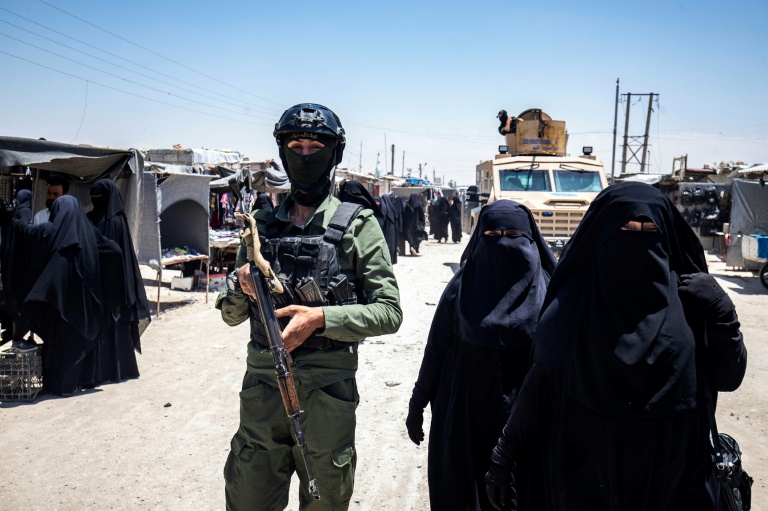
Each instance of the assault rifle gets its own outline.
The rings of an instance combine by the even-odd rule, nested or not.
[[[249,277],[256,294],[255,301],[265,328],[270,352],[272,353],[278,385],[287,415],[290,421],[305,464],[309,481],[309,492],[316,500],[320,500],[320,495],[310,460],[299,417],[301,411],[297,394],[290,369],[291,357],[285,348],[270,292],[283,293],[283,286],[274,273],[268,261],[264,259],[260,252],[260,242],[255,220],[250,214],[237,212],[234,217],[245,221],[246,225],[241,232],[241,236],[246,244],[248,263],[250,267]],[[240,196],[238,188],[235,193]]]

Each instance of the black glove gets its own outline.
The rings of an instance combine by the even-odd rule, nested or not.
[[[721,319],[726,318],[734,311],[734,305],[730,298],[727,294],[712,276],[706,273],[695,273],[680,276],[679,293],[681,297],[685,297],[695,304],[701,311],[704,316],[716,322]]]
[[[513,511],[517,510],[517,493],[515,487],[515,475],[514,477],[515,464],[507,461],[498,453],[497,448],[494,448],[491,458],[491,463],[488,471],[485,477],[486,491],[489,501],[496,509],[508,511]]]
[[[405,423],[408,433],[409,438],[418,446],[425,438],[423,430],[423,408],[417,406],[409,402],[409,411]]]

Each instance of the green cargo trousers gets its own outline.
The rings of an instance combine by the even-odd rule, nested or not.
[[[294,381],[302,410],[300,419],[321,498],[315,501],[308,490],[308,479],[302,455],[296,444],[279,390],[246,371],[240,396],[240,427],[231,442],[231,449],[224,469],[227,510],[280,511],[288,506],[290,481],[293,471],[297,472],[300,482],[300,511],[347,510],[353,490],[356,459],[354,440],[356,420],[355,413],[359,400],[355,378],[351,378],[312,390],[305,390],[299,381]]]

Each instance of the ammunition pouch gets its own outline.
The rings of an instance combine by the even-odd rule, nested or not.
[[[267,237],[260,237],[262,253],[283,285],[284,293],[271,295],[276,310],[293,304],[314,307],[334,305],[348,305],[364,302],[362,290],[356,290],[354,286],[340,270],[338,248],[341,238],[362,207],[352,203],[342,203],[332,218],[325,234],[310,236],[281,236],[269,228],[276,228],[273,214],[267,222]],[[349,347],[349,343],[323,337],[316,332],[301,345],[306,348],[323,350]],[[251,338],[260,346],[268,347],[264,326],[257,308],[252,304]],[[291,318],[278,318],[282,330],[286,327]]]

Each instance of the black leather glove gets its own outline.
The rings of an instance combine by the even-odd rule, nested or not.
[[[497,448],[494,448],[491,458],[491,463],[488,471],[485,477],[486,491],[489,501],[496,509],[508,511],[513,511],[517,510],[517,494],[515,486],[515,475],[514,477],[515,464],[507,461],[498,453]]]
[[[706,273],[696,273],[692,274],[681,275],[679,289],[679,293],[681,297],[685,297],[695,304],[700,309],[704,316],[716,322],[721,319],[726,318],[734,311],[734,305],[730,298],[727,294],[712,276]]]
[[[414,403],[409,403],[409,411],[405,423],[408,433],[409,438],[418,446],[425,438],[423,430],[423,408],[413,404]]]

